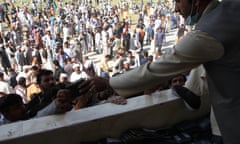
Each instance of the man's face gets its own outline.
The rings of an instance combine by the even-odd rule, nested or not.
[[[105,61],[108,62],[110,60],[109,57],[105,57]]]
[[[60,83],[64,83],[68,81],[67,77],[60,76],[59,81]]]
[[[190,0],[175,0],[176,4],[175,2],[175,11],[180,13],[184,18],[186,18],[190,15],[191,11],[192,5],[189,1]]]
[[[129,64],[127,63],[123,65],[125,70],[129,70]]]
[[[69,48],[69,44],[64,44],[65,49],[66,48]]]
[[[25,119],[26,117],[26,112],[24,104],[23,103],[18,105],[13,105],[9,106],[8,111],[2,114],[7,118],[5,119],[7,119],[12,122]]]
[[[32,68],[32,73],[35,77],[37,75],[38,71],[39,70],[33,70]]]
[[[127,56],[130,58],[132,57],[132,54],[130,53],[129,52]]]
[[[78,73],[82,72],[81,71],[79,66],[75,68],[74,67],[74,71]]]
[[[174,77],[171,81],[171,85],[172,87],[175,86],[183,86],[185,84],[185,80],[183,76],[176,76],[178,77]]]
[[[43,75],[41,79],[40,85],[39,85],[42,90],[45,91],[43,90],[48,90],[48,89],[53,87],[54,85],[55,87],[55,80],[53,74],[49,74],[51,75]]]

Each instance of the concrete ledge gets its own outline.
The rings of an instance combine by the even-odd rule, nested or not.
[[[197,118],[208,113],[210,109],[208,100],[202,103],[201,108],[197,111],[191,111],[186,108],[183,101],[177,97],[176,98],[174,91],[169,90],[161,92],[156,92],[151,95],[144,95],[137,97],[128,99],[128,105],[117,105],[108,103],[87,108],[76,111],[72,111],[65,114],[59,115],[48,116],[40,118],[4,125],[0,127],[0,144],[15,144],[13,143],[21,144],[51,144],[55,143],[60,144],[78,144],[82,141],[91,141],[106,137],[110,137],[117,138],[125,131],[130,128],[137,128],[141,127],[150,128],[168,127],[184,120],[189,120]]]

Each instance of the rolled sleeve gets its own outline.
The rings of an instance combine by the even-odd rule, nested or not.
[[[185,37],[180,40],[172,50],[172,51],[165,54],[155,61],[151,63],[146,64],[138,68],[136,68],[131,71],[126,73],[110,79],[110,84],[119,95],[127,96],[139,92],[143,91],[145,89],[149,88],[166,81],[177,74],[181,73],[186,72],[199,65],[207,62],[216,60],[220,58],[224,53],[224,49],[221,43],[214,38],[208,35],[207,33],[199,31],[193,31],[188,33]]]
[[[63,110],[57,107],[55,100],[53,100],[50,104],[41,110],[37,112],[37,115],[33,118],[36,118],[50,115],[59,114],[66,112],[66,110]]]

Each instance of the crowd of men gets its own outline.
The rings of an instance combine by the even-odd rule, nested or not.
[[[96,8],[92,7],[92,3],[87,1],[69,3],[49,1],[46,2],[46,7],[36,1],[32,1],[32,3],[27,3],[22,6],[17,6],[12,2],[4,2],[1,4],[0,11],[0,28],[1,32],[0,37],[0,47],[1,57],[0,64],[3,72],[7,74],[9,70],[13,69],[17,73],[28,71],[31,66],[35,66],[52,70],[56,75],[56,80],[58,80],[61,72],[65,72],[69,78],[76,67],[75,63],[80,65],[80,71],[84,73],[82,77],[85,78],[95,75],[104,76],[107,72],[107,77],[124,71],[124,64],[129,65],[130,69],[141,65],[149,60],[153,60],[153,56],[149,56],[148,52],[143,51],[143,45],[151,45],[152,51],[160,52],[165,39],[165,33],[176,26],[177,20],[174,13],[171,13],[172,10],[168,3],[153,7],[147,5],[141,11],[139,8],[139,14],[137,23],[133,28],[131,17],[125,17],[121,18],[120,13],[124,10],[121,5],[111,5],[107,3],[102,4],[102,8]],[[94,52],[110,58],[113,62],[111,65],[107,64],[108,70],[102,66],[96,68],[96,64],[84,55],[90,52]],[[104,58],[102,63],[106,62]],[[42,5],[40,8],[36,6]],[[129,3],[123,3],[126,5]]]
[[[132,76],[134,72],[143,72],[141,65],[148,63],[153,70],[156,65],[158,73],[161,81],[161,69],[155,64],[159,64],[165,68],[164,64],[169,62],[167,57],[158,59],[158,61],[150,63],[162,54],[162,47],[166,41],[166,34],[172,29],[179,27],[177,35],[177,40],[181,39],[187,30],[183,24],[183,19],[174,12],[171,6],[172,2],[168,1],[160,2],[156,5],[152,3],[143,4],[138,5],[131,2],[122,1],[115,5],[111,5],[109,1],[101,3],[97,0],[95,2],[100,8],[93,7],[93,1],[78,1],[68,2],[48,0],[49,1],[33,1],[30,3],[22,3],[22,6],[15,5],[14,1],[8,1],[4,0],[0,5],[0,65],[1,70],[0,75],[0,100],[1,124],[47,115],[60,113],[96,104],[103,100],[108,100],[115,103],[122,104],[126,104],[126,100],[119,96],[116,92],[117,87],[123,88],[129,85],[121,86],[121,79]],[[198,17],[198,8],[194,11],[194,1],[188,0],[189,8],[182,5],[183,1],[175,1],[178,6],[176,10],[187,18],[195,13]],[[159,86],[159,84],[157,89],[171,88],[174,84],[182,86],[186,80],[185,75],[179,75],[172,78],[168,84]],[[102,55],[103,59],[98,66],[87,55],[90,51]],[[146,75],[143,75],[142,84],[154,78],[151,75],[145,80]],[[181,9],[189,9],[189,13],[184,15]],[[134,13],[137,17],[136,23],[130,15]],[[150,53],[143,48],[147,45],[151,48]],[[182,42],[189,44],[185,37]],[[127,71],[131,71],[125,75],[120,75]],[[189,21],[196,23],[193,18]],[[183,47],[180,43],[176,47]],[[145,64],[146,71],[150,72]],[[80,84],[85,80],[84,86]],[[203,1],[202,6],[207,6]],[[150,81],[153,82],[159,83],[159,81]],[[77,91],[70,91],[75,88]],[[185,55],[180,55],[182,59]],[[135,86],[135,81],[131,81]],[[174,57],[177,55],[169,54]],[[201,14],[204,11],[200,9]],[[78,89],[80,87],[84,89]]]
[[[45,107],[51,104],[53,98],[47,98],[41,97],[47,94],[49,89],[57,84],[64,85],[75,83],[82,79],[89,79],[96,76],[107,78],[115,76],[140,66],[145,63],[154,61],[155,56],[149,54],[149,51],[144,51],[143,46],[147,45],[151,46],[151,50],[159,56],[161,53],[161,48],[164,42],[166,42],[165,33],[176,27],[181,23],[179,18],[172,11],[171,3],[168,2],[153,6],[147,4],[141,8],[136,4],[125,2],[122,4],[112,5],[107,2],[103,2],[100,8],[93,7],[92,1],[65,2],[59,1],[33,1],[30,3],[24,3],[21,6],[15,5],[14,1],[5,1],[0,4],[0,66],[1,70],[0,77],[0,91],[1,95],[11,95],[1,100],[1,112],[8,121],[15,121],[43,115],[47,115],[57,113],[52,111],[44,110]],[[91,94],[91,99],[88,95],[74,100],[76,109],[95,104],[101,100],[106,99],[114,95],[113,89],[107,88],[103,92]],[[59,108],[62,111],[67,111],[72,108],[72,103],[73,99],[67,100],[63,103],[63,99],[68,99],[68,97],[63,97],[60,91],[60,94],[55,93],[55,108]],[[87,55],[90,51],[102,55],[103,59],[99,65],[96,65]],[[128,9],[136,10],[139,18],[134,25],[131,17],[120,15],[128,11],[133,12]],[[18,118],[11,116],[8,112],[7,106],[14,103],[18,105],[12,111],[17,114],[19,112]],[[110,99],[116,103],[124,104],[126,101],[120,98],[120,100]],[[69,91],[63,91],[62,93],[68,95]],[[24,105],[23,109],[18,109]],[[36,100],[42,99],[41,102]],[[43,109],[43,113],[39,111]]]

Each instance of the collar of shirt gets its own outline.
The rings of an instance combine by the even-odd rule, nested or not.
[[[203,15],[204,15],[209,11],[210,11],[215,8],[216,8],[216,7],[219,3],[219,1],[217,0],[212,0],[208,5],[203,12],[202,16]]]

